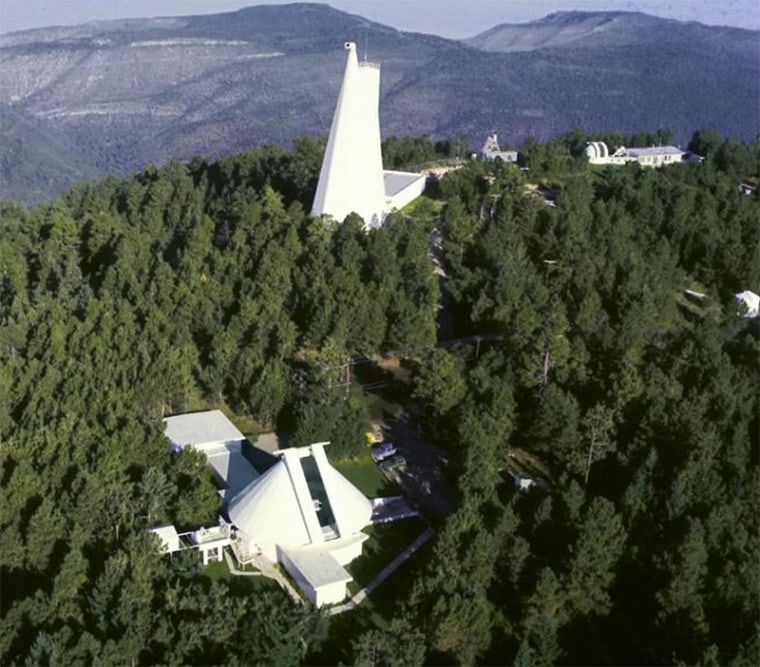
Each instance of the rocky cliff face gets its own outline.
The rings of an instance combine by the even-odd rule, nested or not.
[[[125,172],[174,157],[186,159],[198,154],[214,157],[270,142],[286,145],[302,134],[327,134],[343,69],[342,42],[355,40],[371,60],[383,63],[381,122],[384,134],[469,135],[475,145],[492,130],[514,145],[530,134],[544,139],[578,125],[590,130],[613,127],[632,132],[670,126],[683,141],[698,127],[713,126],[746,140],[757,132],[758,66],[757,33],[734,31],[755,40],[728,38],[717,28],[698,27],[700,40],[690,38],[696,25],[633,15],[610,22],[594,16],[564,16],[562,25],[510,27],[508,40],[516,53],[490,53],[468,44],[420,34],[403,33],[321,5],[299,4],[255,7],[232,13],[197,17],[98,22],[75,27],[43,29],[3,35],[0,44],[0,103],[14,112],[14,141],[8,141],[8,123],[2,123],[2,195],[38,200],[40,187],[31,196],[27,171],[11,168],[21,160],[38,163],[33,172],[41,174],[53,164],[78,165],[65,175],[58,168],[49,196],[80,174]],[[631,34],[667,27],[668,41],[642,40],[637,46]],[[471,44],[490,49],[507,39],[503,33]],[[597,42],[576,37],[602,27],[606,38]],[[546,37],[544,46],[536,42],[536,30]],[[55,141],[40,142],[40,137],[50,135]],[[615,30],[626,38],[615,43]]]

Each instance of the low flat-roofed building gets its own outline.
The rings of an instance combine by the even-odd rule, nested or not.
[[[656,146],[627,148],[623,146],[617,148],[614,152],[610,152],[605,142],[599,141],[588,142],[585,151],[590,164],[605,164],[620,165],[635,161],[642,166],[655,167],[665,166],[673,164],[697,162],[702,159],[689,151],[685,151],[675,146]]]
[[[203,564],[206,565],[210,562],[222,561],[223,555],[223,548],[231,544],[230,534],[228,528],[220,525],[209,527],[202,527],[190,533],[189,536],[191,542],[201,552]]]
[[[418,198],[422,195],[425,189],[427,181],[427,175],[415,173],[389,170],[383,172],[386,203],[385,210],[389,212],[393,210],[399,210]]]
[[[156,535],[157,535],[161,543],[161,547],[162,553],[173,553],[180,550],[181,547],[179,534],[178,534],[174,525],[167,524],[154,527],[148,531]]]
[[[246,438],[220,410],[212,410],[164,417],[165,433],[175,451],[179,451],[187,447],[192,447],[204,453],[217,481],[222,499],[228,500],[244,488],[252,481],[258,477],[258,473],[244,455],[243,448]]]
[[[281,562],[306,596],[315,606],[341,603],[347,596],[346,584],[352,580],[351,575],[345,570],[331,553],[322,549],[306,548],[304,549],[281,549],[279,555]]]
[[[175,449],[182,449],[188,446],[192,446],[202,451],[216,449],[223,446],[242,443],[245,437],[219,409],[198,412],[181,414],[164,418],[165,432]]]

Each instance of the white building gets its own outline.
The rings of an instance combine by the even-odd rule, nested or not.
[[[760,295],[746,289],[745,291],[735,294],[734,298],[741,308],[740,312],[747,318],[756,318],[760,312]]]
[[[203,565],[207,565],[210,562],[222,561],[223,557],[223,548],[231,544],[231,536],[229,527],[220,523],[220,525],[208,527],[202,527],[189,533],[188,536],[193,546],[199,550],[201,554]]]
[[[518,159],[518,151],[502,151],[499,146],[497,134],[493,134],[488,136],[481,150],[481,156],[487,160],[494,160],[498,157],[505,162],[516,163]]]
[[[181,549],[180,538],[174,525],[168,524],[157,526],[148,531],[158,536],[161,546],[161,552],[170,554],[178,551]]]
[[[311,215],[315,217],[328,215],[341,222],[349,213],[356,212],[362,217],[367,227],[379,226],[390,211],[401,208],[421,195],[425,187],[426,175],[406,172],[383,171],[379,115],[380,67],[377,63],[359,62],[354,42],[346,42],[344,46],[348,52],[344,76],[321,169]]]
[[[605,142],[596,141],[588,143],[585,151],[590,164],[608,164],[619,165],[637,161],[642,166],[657,167],[687,162],[699,162],[701,158],[692,153],[673,146],[655,146],[639,148],[628,148],[621,146],[611,154]]]
[[[199,551],[204,566],[211,562],[221,561],[223,557],[223,547],[231,545],[231,538],[230,527],[223,522],[216,526],[202,527],[194,531],[178,533],[174,525],[162,525],[151,528],[148,532],[155,534],[159,539],[162,553],[171,554],[184,550],[193,549]]]
[[[231,498],[257,477],[258,473],[243,455],[242,448],[245,437],[220,410],[207,411],[164,417],[165,433],[171,442],[173,450],[178,451],[188,447],[193,447],[205,454],[216,478],[222,499]]]
[[[324,442],[309,446],[278,451],[281,460],[231,500],[228,507],[228,516],[236,530],[233,548],[239,561],[247,563],[262,554],[267,560],[281,562],[314,604],[338,603],[346,597],[346,583],[352,579],[342,566],[361,555],[363,542],[369,537],[360,531],[372,521],[372,503],[329,463],[324,451]]]
[[[328,462],[324,449],[325,443],[275,451],[278,461],[260,476],[240,450],[245,438],[219,410],[172,416],[164,419],[166,433],[174,449],[195,448],[205,453],[212,469],[223,487],[229,521],[220,518],[219,525],[179,534],[173,526],[157,526],[151,530],[160,540],[163,553],[170,553],[191,548],[200,551],[204,564],[222,559],[224,547],[229,546],[241,564],[253,563],[263,571],[272,571],[272,562],[281,563],[311,602],[318,606],[341,602],[347,595],[346,585],[353,577],[342,567],[361,555],[363,544],[369,536],[361,531],[375,519],[379,523],[417,515],[401,498],[370,501]]]

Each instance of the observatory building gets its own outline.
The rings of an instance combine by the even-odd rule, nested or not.
[[[380,68],[379,64],[358,61],[355,42],[346,42],[347,58],[343,80],[334,115],[311,213],[313,217],[328,215],[341,222],[353,211],[363,218],[366,227],[375,227],[381,224],[388,213],[395,209],[400,209],[421,195],[425,188],[426,178],[424,174],[396,171],[384,171],[382,165],[380,125],[379,118]]]
[[[317,606],[340,603],[347,597],[347,585],[353,578],[343,567],[362,554],[363,543],[370,537],[361,530],[372,523],[381,523],[418,515],[400,497],[368,499],[328,461],[324,448],[328,443],[315,443],[308,446],[277,450],[270,454],[251,446],[243,435],[220,410],[213,410],[164,417],[165,433],[176,453],[190,447],[205,454],[218,486],[226,510],[215,525],[179,534],[173,525],[156,526],[149,531],[158,537],[162,553],[170,554],[187,549],[199,550],[204,564],[222,559],[229,547],[240,565],[252,564],[267,576],[276,571],[273,564],[280,563],[309,600]],[[267,459],[265,468],[255,463],[256,451]]]
[[[369,537],[360,531],[372,521],[372,503],[328,462],[324,449],[324,442],[304,447],[287,449],[276,452],[281,459],[260,477],[253,481],[230,501],[228,508],[229,519],[237,528],[237,556],[241,562],[247,562],[251,555],[262,553],[272,561],[282,561],[282,554],[292,550],[331,553],[339,564],[346,564],[361,554],[363,542]]]
[[[684,151],[676,146],[655,146],[639,148],[627,148],[622,146],[611,152],[605,142],[599,141],[587,142],[585,153],[590,164],[605,164],[620,165],[635,161],[643,167],[657,167],[681,163],[692,163],[699,162],[702,158],[689,151]]]

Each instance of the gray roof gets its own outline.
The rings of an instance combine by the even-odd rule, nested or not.
[[[635,157],[666,155],[681,155],[685,152],[676,146],[654,146],[650,147],[625,148],[626,154]]]
[[[243,441],[245,437],[220,410],[207,411],[177,415],[164,418],[165,434],[175,446],[182,447],[193,445],[201,446],[205,444],[226,442]]]
[[[249,485],[254,480],[258,478],[259,474],[246,458],[237,446],[226,446],[221,448],[213,449],[207,453],[209,463],[225,486],[224,499],[228,501]]]
[[[420,179],[428,177],[424,174],[387,170],[383,172],[386,197],[393,197],[406,188]]]
[[[323,549],[285,549],[285,554],[292,564],[303,576],[312,588],[316,589],[323,586],[336,583],[346,583],[352,580],[351,576],[338,562],[332,554]]]

